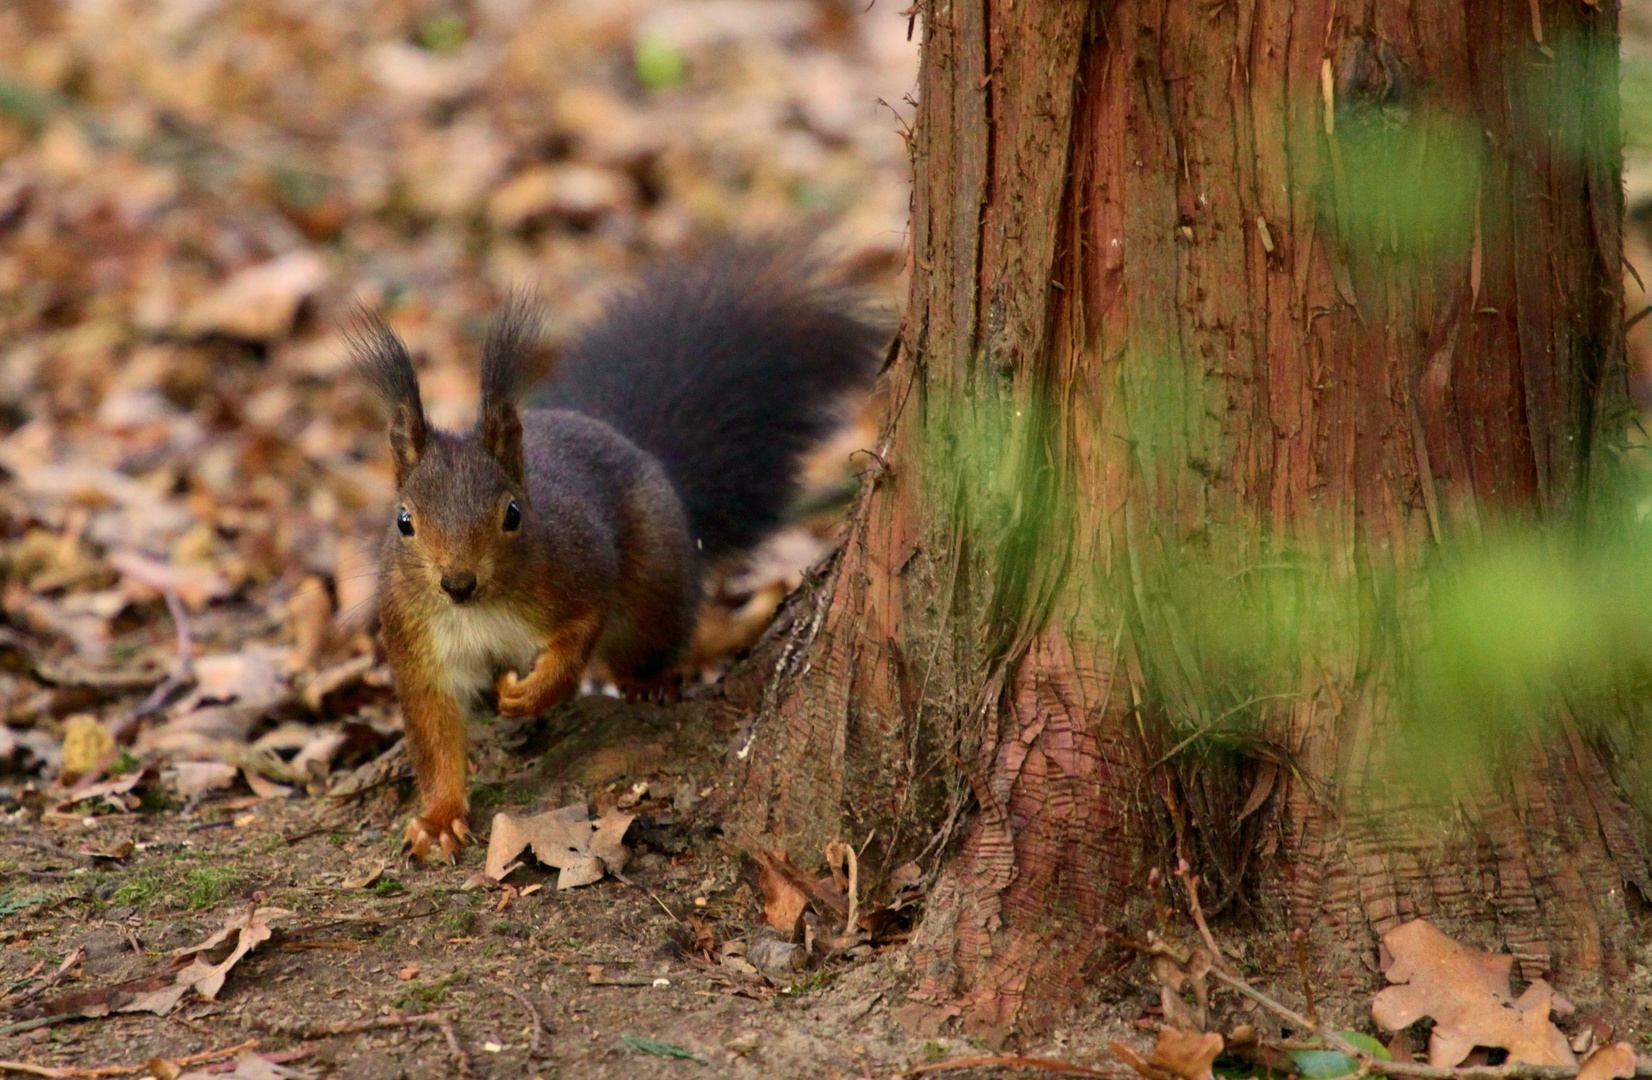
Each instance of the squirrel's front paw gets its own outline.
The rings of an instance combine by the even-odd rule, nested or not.
[[[514,671],[507,671],[496,679],[497,709],[500,716],[507,719],[521,719],[535,716],[541,710],[535,695],[531,692],[529,684],[520,680]]]
[[[421,863],[425,862],[431,846],[435,845],[450,864],[455,862],[457,847],[470,836],[463,805],[455,807],[433,808],[409,822],[405,836],[404,849],[409,851],[413,859]]]

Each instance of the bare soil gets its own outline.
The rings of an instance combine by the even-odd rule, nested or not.
[[[763,916],[752,864],[717,828],[719,757],[729,735],[694,705],[665,710],[587,697],[538,726],[514,753],[500,750],[496,732],[483,734],[477,757],[489,762],[473,792],[472,825],[483,835],[496,808],[524,814],[563,805],[587,793],[579,778],[605,779],[590,795],[598,806],[645,778],[651,787],[629,836],[636,853],[621,880],[557,892],[554,872],[531,864],[506,879],[517,888],[543,887],[504,905],[502,891],[463,888],[481,865],[484,843],[467,847],[456,865],[411,866],[400,856],[400,829],[410,808],[397,781],[343,806],[326,797],[250,801],[235,794],[119,816],[15,818],[0,839],[9,912],[0,923],[0,984],[15,996],[51,976],[66,955],[83,948],[86,958],[38,1001],[165,972],[171,950],[201,941],[251,904],[290,910],[273,937],[236,964],[216,1002],[188,999],[170,1015],[126,1014],[30,1026],[15,1019],[0,1037],[0,1059],[45,1066],[140,1065],[155,1055],[172,1060],[257,1039],[259,1053],[302,1050],[288,1065],[315,1077],[388,1078],[463,1075],[443,1032],[430,1024],[327,1035],[328,1026],[436,1013],[448,1019],[473,1077],[887,1076],[915,1064],[986,1053],[965,1039],[920,1039],[891,1019],[905,981],[898,947],[878,947],[869,957],[832,959],[778,986],[695,958],[691,915],[722,939],[757,937]],[[1087,1029],[1021,1051],[1099,1065],[1114,1009],[1105,1007],[1076,1019]],[[703,1060],[663,1058],[633,1044],[638,1039],[677,1046]],[[125,860],[93,858],[128,839],[135,849]],[[349,887],[375,870],[383,866],[372,886]]]

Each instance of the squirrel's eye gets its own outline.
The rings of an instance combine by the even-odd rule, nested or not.
[[[409,537],[413,535],[415,531],[412,519],[409,511],[404,507],[400,509],[397,520],[397,526],[399,531],[402,536]]]
[[[517,531],[521,522],[521,513],[516,503],[512,500],[506,508],[503,521],[503,530],[509,532]]]

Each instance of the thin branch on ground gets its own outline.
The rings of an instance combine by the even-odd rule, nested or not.
[[[190,682],[193,677],[192,653],[193,643],[186,610],[176,590],[168,588],[163,591],[169,613],[175,626],[177,654],[173,666],[166,676],[133,712],[113,724],[111,733],[116,743],[125,744],[139,723],[162,709],[172,694]]]
[[[529,1052],[531,1057],[539,1056],[541,1041],[542,1021],[538,1011],[526,995],[499,980],[496,985],[502,990],[516,999],[529,1013],[531,1021],[531,1028]]]
[[[112,1077],[142,1074],[150,1072],[148,1063],[129,1066],[98,1066],[92,1067],[70,1066],[53,1067],[24,1062],[0,1061],[0,1071],[52,1078],[56,1080],[85,1080],[89,1078]],[[172,1060],[177,1065],[190,1066],[220,1059],[234,1057],[257,1046],[260,1040],[250,1039],[235,1046],[201,1052]]]
[[[1107,1080],[1120,1080],[1124,1078],[1133,1078],[1135,1074],[1124,1070],[1104,1071],[1073,1063],[1050,1059],[995,1055],[969,1058],[962,1058],[911,1067],[897,1075],[903,1079],[942,1071],[975,1068],[1015,1068]]]
[[[444,1014],[436,1014],[435,1025],[442,1033],[449,1047],[451,1060],[459,1077],[468,1077],[471,1073],[471,1061],[458,1041],[451,1019]]]
[[[1182,879],[1188,893],[1191,915],[1212,957],[1212,964],[1219,969],[1226,970],[1221,951],[1216,943],[1204,917],[1198,891],[1201,879],[1199,875],[1193,874],[1189,863],[1185,858],[1178,860],[1177,876]]]
[[[33,998],[56,985],[73,966],[85,959],[85,950],[77,947],[67,955],[54,973],[37,985],[20,994],[10,1003],[9,1008]]]
[[[444,1018],[442,1013],[430,1013],[411,1016],[397,1015],[374,1017],[358,1021],[344,1021],[319,1025],[275,1023],[256,1019],[252,1021],[253,1026],[270,1034],[300,1038],[317,1039],[340,1035],[357,1034],[381,1028],[428,1026],[439,1027]]]
[[[1301,981],[1307,1015],[1312,1022],[1318,1025],[1319,1021],[1313,990],[1306,950],[1306,933],[1300,926],[1291,931],[1290,937],[1293,944],[1299,975]]]

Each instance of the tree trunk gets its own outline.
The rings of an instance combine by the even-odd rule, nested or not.
[[[1505,755],[1511,769],[1457,778],[1446,816],[1392,774],[1404,661],[1394,642],[1419,636],[1417,588],[1403,585],[1437,545],[1508,519],[1560,523],[1587,509],[1591,460],[1623,418],[1615,9],[1578,0],[1118,1],[928,0],[916,131],[910,304],[890,382],[892,415],[841,554],[793,622],[748,745],[734,818],[739,835],[808,863],[833,839],[868,845],[861,865],[885,872],[914,857],[932,875],[926,914],[911,944],[910,1018],[996,1036],[1048,1027],[1111,960],[1103,925],[1136,932],[1151,925],[1145,872],[1185,856],[1208,881],[1205,902],[1265,934],[1304,929],[1320,983],[1363,995],[1378,984],[1374,936],[1420,914],[1473,944],[1515,952],[1520,973],[1576,989],[1624,967],[1649,882],[1642,822],[1611,780],[1611,758],[1568,721],[1556,739],[1537,726]],[[1352,620],[1298,618],[1270,647],[1287,673],[1223,639],[1233,590],[1270,597],[1279,566],[1291,565],[1290,602],[1357,613]],[[1283,975],[1285,963],[1251,953],[1250,970]]]

